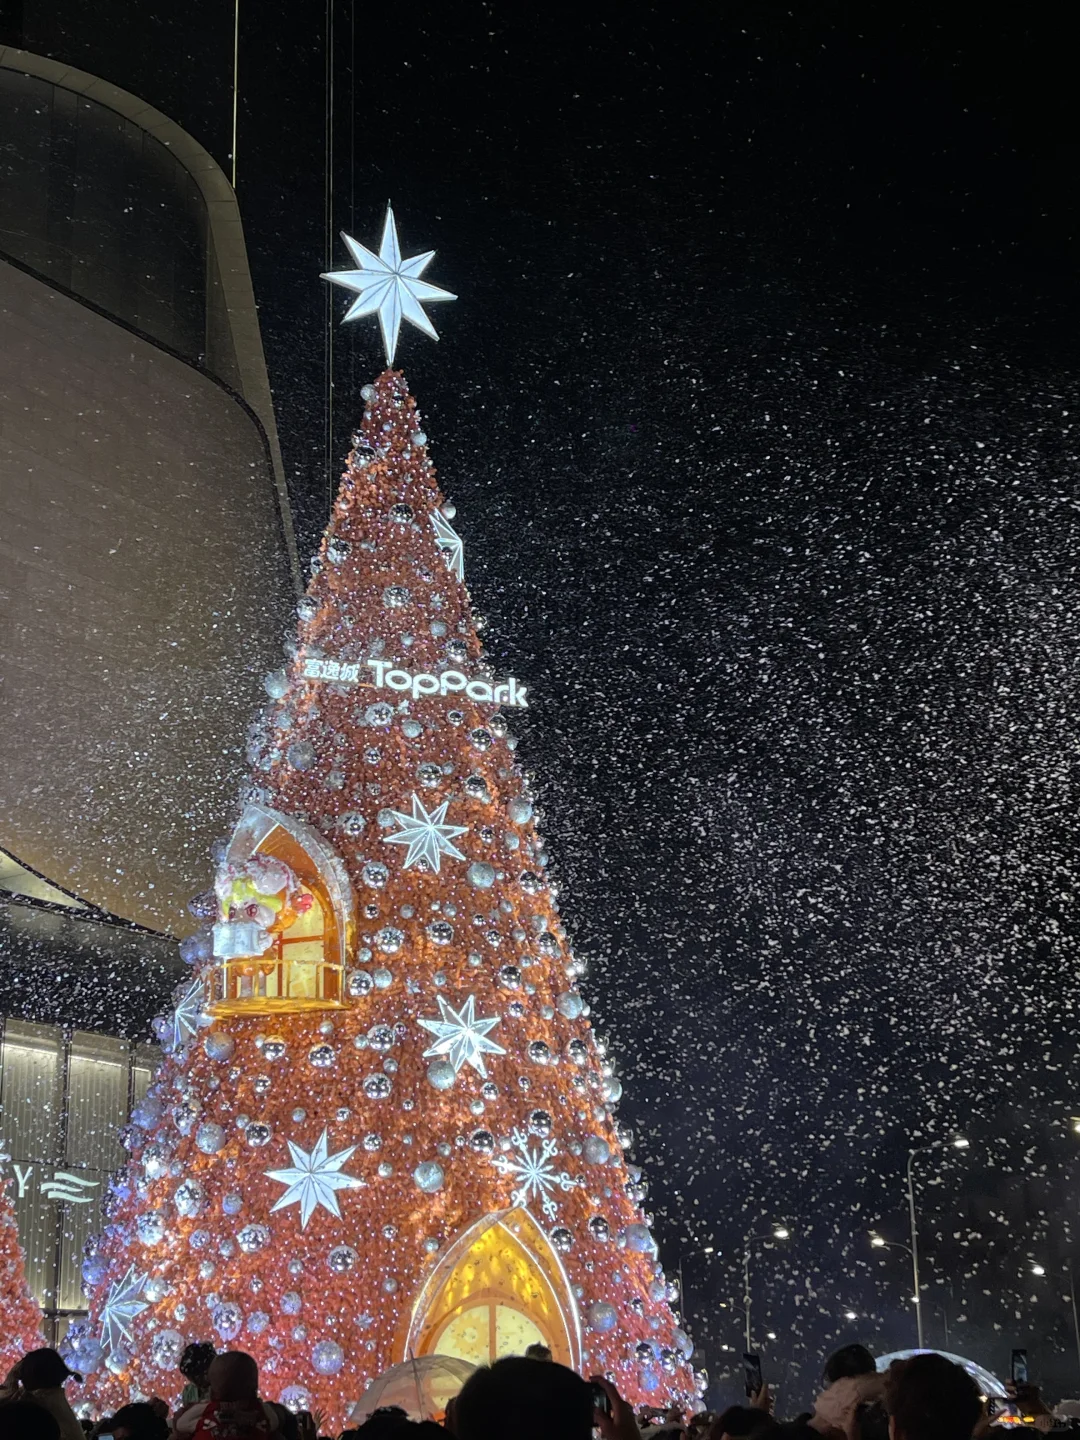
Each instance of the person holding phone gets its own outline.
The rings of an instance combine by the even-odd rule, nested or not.
[[[602,1376],[592,1376],[591,1388],[594,1399],[594,1423],[604,1440],[640,1440],[640,1435],[631,1405],[622,1398],[613,1382]]]

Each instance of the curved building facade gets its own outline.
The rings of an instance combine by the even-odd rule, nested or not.
[[[23,867],[102,911],[163,933],[185,925],[184,901],[204,881],[207,847],[228,824],[241,769],[244,732],[257,703],[260,675],[273,663],[298,570],[256,313],[235,196],[214,160],[165,117],[113,86],[27,52],[0,49],[0,500],[0,717],[7,750],[0,776],[0,848]]]
[[[218,167],[191,137],[130,94],[52,60],[0,47],[0,721],[5,744],[0,786],[0,1173],[16,1210],[30,1283],[45,1313],[45,1335],[52,1342],[84,1307],[79,1268],[85,1234],[100,1228],[99,1199],[122,1156],[117,1135],[156,1062],[148,1024],[184,976],[175,937],[193,926],[184,902],[205,884],[208,848],[232,826],[247,727],[261,699],[261,676],[280,662],[280,638],[296,592],[298,565],[236,197]]]

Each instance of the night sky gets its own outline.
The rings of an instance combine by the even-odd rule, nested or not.
[[[436,247],[428,277],[461,297],[432,311],[441,344],[406,330],[399,350],[466,547],[467,574],[495,665],[529,684],[533,707],[520,730],[575,947],[594,962],[584,984],[620,1062],[665,1264],[685,1272],[688,1318],[714,1378],[739,1357],[742,1238],[784,1220],[793,1236],[782,1248],[754,1246],[755,1335],[792,1411],[810,1398],[822,1354],[842,1338],[886,1349],[913,1342],[910,1269],[903,1251],[872,1252],[867,1231],[904,1241],[906,1146],[964,1131],[972,1147],[919,1160],[928,1336],[974,1358],[1006,1371],[1010,1346],[1026,1345],[1053,1395],[1080,1391],[1063,1268],[1076,1253],[1077,974],[1078,604],[1076,137],[1072,51],[1048,4],[996,28],[928,8],[735,5],[594,6],[574,14],[513,5],[364,6],[335,5],[333,224],[374,245],[391,198],[406,253]],[[326,404],[325,50],[321,3],[248,6],[242,45],[238,187],[303,554],[317,543],[364,384],[382,363],[373,320],[334,330],[335,427],[328,446]],[[158,105],[228,163],[232,6],[24,0],[25,44],[107,77]]]

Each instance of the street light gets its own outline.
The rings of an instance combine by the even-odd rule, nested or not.
[[[758,1241],[767,1241],[771,1240],[784,1241],[790,1238],[790,1231],[784,1224],[775,1224],[770,1235],[749,1235],[744,1238],[744,1297],[745,1343],[747,1352],[752,1351],[750,1274],[750,1263],[753,1244]]]
[[[902,1250],[910,1256],[912,1252],[910,1247],[902,1242],[898,1242],[888,1241],[878,1234],[872,1232],[869,1239],[872,1247],[877,1249],[886,1248]]]
[[[1080,1363],[1080,1314],[1078,1314],[1076,1291],[1072,1264],[1070,1263],[1067,1269],[1069,1284],[1069,1292],[1068,1296],[1072,1317],[1077,1351],[1078,1363]],[[1032,1262],[1031,1273],[1038,1278],[1046,1275],[1045,1267],[1037,1262]]]
[[[946,1142],[938,1140],[925,1145],[909,1148],[906,1172],[911,1241],[910,1252],[912,1260],[917,1329],[917,1343],[920,1350],[924,1348],[924,1334],[919,1267],[917,1214],[914,1181],[914,1162],[917,1155],[930,1151],[944,1148]],[[951,1140],[952,1147],[958,1150],[966,1150],[970,1145],[970,1141],[958,1133]]]
[[[849,1310],[844,1312],[844,1318],[849,1321],[854,1321],[858,1318],[856,1311]]]

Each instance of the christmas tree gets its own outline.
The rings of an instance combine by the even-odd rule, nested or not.
[[[9,1192],[7,1175],[2,1173],[7,1157],[0,1152],[0,1378],[5,1374],[22,1355],[42,1345],[40,1334],[41,1312],[28,1287],[25,1275],[24,1255],[19,1240],[17,1227]]]
[[[267,678],[272,702],[250,737],[254,780],[201,911],[217,921],[183,947],[198,969],[160,1030],[169,1057],[129,1128],[130,1167],[111,1195],[105,1232],[83,1268],[93,1292],[91,1324],[71,1340],[72,1360],[100,1375],[103,1395],[168,1392],[183,1345],[206,1337],[256,1356],[267,1397],[322,1408],[337,1425],[374,1376],[404,1357],[442,1352],[479,1363],[539,1341],[575,1369],[609,1373],[627,1397],[661,1403],[693,1393],[688,1351],[640,1204],[646,1190],[612,1114],[621,1088],[592,1031],[525,781],[516,763],[510,716],[529,702],[525,686],[490,674],[471,614],[453,508],[440,494],[414,402],[400,373],[389,369],[361,393],[367,406],[304,599],[288,668]],[[353,255],[409,276],[394,239],[376,258],[353,243]]]

